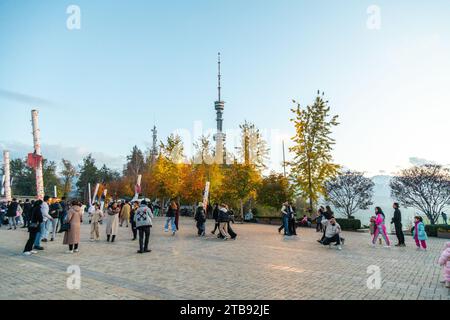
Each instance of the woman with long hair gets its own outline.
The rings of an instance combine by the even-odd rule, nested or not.
[[[35,241],[37,233],[40,228],[40,225],[43,221],[43,219],[41,211],[42,200],[39,200],[35,201],[31,210],[31,214],[28,226],[29,236],[28,240],[25,246],[23,254],[27,256],[37,253],[37,251],[33,250],[33,245]]]
[[[170,223],[173,237],[176,233],[177,229],[175,223],[176,212],[178,207],[175,201],[173,199],[170,203],[169,207],[166,214],[166,221],[164,229],[165,229],[165,233],[169,231],[169,223]]]
[[[82,208],[82,204],[78,201],[72,201],[71,206],[68,212],[66,219],[66,223],[70,224],[70,228],[66,231],[64,235],[63,244],[68,245],[69,249],[66,253],[75,253],[79,252],[80,235],[80,231],[83,213]]]
[[[108,215],[106,228],[107,240],[109,242],[111,238],[111,242],[115,242],[115,238],[118,233],[119,223],[119,217],[120,209],[117,203],[113,202],[110,206],[107,211],[107,217]]]
[[[372,245],[374,248],[379,235],[381,234],[386,244],[386,246],[384,247],[390,248],[390,242],[387,233],[385,223],[385,215],[381,208],[376,206],[375,210],[375,214],[376,216],[375,225],[376,223],[374,235],[372,242]]]

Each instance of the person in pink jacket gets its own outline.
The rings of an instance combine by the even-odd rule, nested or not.
[[[375,210],[376,218],[375,222],[376,226],[375,225],[375,230],[372,242],[372,246],[374,247],[379,236],[381,234],[386,244],[386,246],[384,247],[390,248],[390,241],[387,234],[385,223],[385,216],[381,208],[376,206]]]
[[[443,252],[442,253],[438,261],[439,265],[444,267],[443,268],[443,278],[442,282],[445,284],[446,288],[450,288],[450,242],[447,242]]]

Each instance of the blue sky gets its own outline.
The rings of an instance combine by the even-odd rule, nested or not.
[[[309,104],[318,89],[325,91],[333,112],[340,115],[341,124],[336,130],[335,161],[350,168],[366,171],[371,174],[388,173],[410,165],[412,157],[449,165],[448,133],[450,90],[450,22],[448,18],[450,2],[446,1],[339,1],[262,0],[116,1],[50,1],[0,0],[0,149],[9,148],[13,154],[25,156],[31,147],[30,109],[39,108],[44,157],[58,159],[63,156],[76,161],[91,151],[103,162],[119,168],[134,144],[146,149],[151,140],[150,128],[156,123],[161,138],[178,129],[193,130],[194,122],[201,121],[204,129],[215,127],[214,101],[217,97],[216,62],[218,50],[222,53],[223,98],[226,102],[224,126],[226,130],[234,129],[245,120],[251,121],[267,133],[272,149],[272,169],[280,170],[281,145],[273,132],[285,137],[293,135],[290,110],[292,98]],[[66,9],[73,3],[81,8],[81,30],[68,30]],[[367,7],[377,5],[381,10],[381,30],[367,29]],[[26,100],[11,93],[34,97]]]

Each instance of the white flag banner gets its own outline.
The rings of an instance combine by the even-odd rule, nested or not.
[[[205,189],[203,195],[203,206],[206,211],[207,208],[209,195],[210,183],[211,182],[207,181],[205,187]]]

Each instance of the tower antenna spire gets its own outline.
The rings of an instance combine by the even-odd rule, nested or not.
[[[220,52],[218,52],[218,101],[221,101],[221,67]]]

